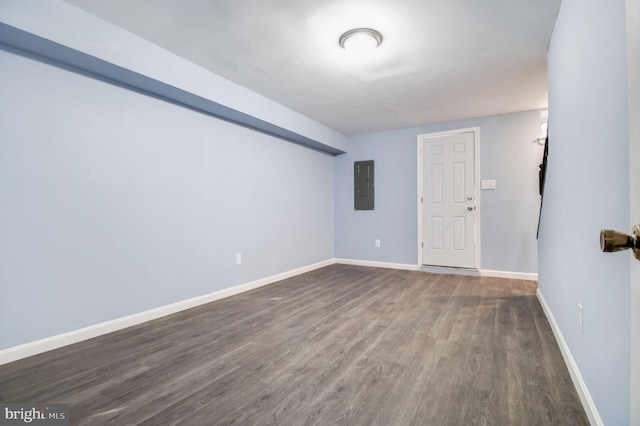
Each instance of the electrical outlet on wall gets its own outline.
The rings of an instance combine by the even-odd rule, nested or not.
[[[583,307],[581,303],[579,303],[578,306],[579,324],[581,333],[583,333]]]
[[[376,239],[375,242],[375,247],[377,248],[381,247],[381,241],[378,239]]]
[[[236,265],[240,265],[242,262],[242,257],[241,253],[236,253],[235,255],[235,259]]]

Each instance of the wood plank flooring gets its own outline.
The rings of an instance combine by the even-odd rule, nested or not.
[[[246,293],[0,367],[0,402],[69,402],[72,425],[118,425],[462,425],[587,425],[587,420],[547,320],[535,296],[536,283],[500,279],[454,276],[340,265],[333,265]]]

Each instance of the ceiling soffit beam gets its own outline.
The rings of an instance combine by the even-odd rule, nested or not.
[[[151,96],[245,127],[328,154],[337,155],[346,152],[340,147],[326,143],[278,125],[180,88],[107,61],[4,23],[0,22],[0,48],[23,56],[27,56],[56,66]]]

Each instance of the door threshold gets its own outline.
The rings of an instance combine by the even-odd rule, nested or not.
[[[422,272],[441,274],[459,275],[468,276],[480,276],[477,269],[468,268],[448,267],[429,265],[421,265],[420,270]]]

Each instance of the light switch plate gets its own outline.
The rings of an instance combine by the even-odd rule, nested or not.
[[[496,180],[492,179],[488,180],[482,180],[481,183],[481,187],[484,191],[486,189],[490,189],[492,190],[496,189]]]

